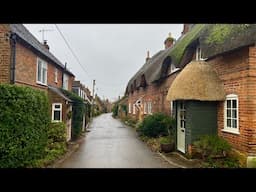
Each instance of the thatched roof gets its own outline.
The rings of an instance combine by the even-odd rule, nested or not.
[[[180,37],[173,47],[173,48],[169,55],[170,55],[172,59],[172,63],[176,66],[179,66],[181,61],[183,57],[185,52],[191,43],[192,43],[197,40],[200,34],[204,29],[206,25],[204,24],[196,24],[198,25],[194,25],[190,31],[184,35]]]
[[[178,75],[173,82],[171,86],[168,91],[167,100],[190,100],[211,101],[220,101],[225,99],[225,93],[224,88],[221,82],[216,73],[213,69],[211,65],[204,61],[193,61],[186,65],[186,66]]]
[[[256,24],[209,24],[205,26],[205,28],[200,35],[199,40],[202,51],[202,56],[205,58],[210,58],[220,54],[234,50],[245,46],[252,45],[256,42]]]
[[[245,46],[252,45],[256,42],[256,24],[194,24],[190,31],[180,37],[177,41],[172,47],[165,50],[161,50],[145,63],[142,67],[129,81],[126,89],[126,93],[130,91],[132,84],[133,86],[136,79],[136,88],[140,86],[141,77],[144,73],[147,84],[153,83],[157,81],[161,78],[161,72],[163,65],[163,61],[169,56],[172,64],[173,64],[177,67],[182,68],[189,62],[191,61],[195,49],[198,44],[201,46],[202,53],[202,57],[209,59],[213,57]]]
[[[150,84],[160,79],[161,78],[161,74],[162,66],[163,62],[169,54],[172,48],[168,48],[164,50],[161,50],[151,57],[139,70],[130,80],[128,83],[126,90],[126,91],[130,91],[130,90],[132,83],[134,86],[134,81],[136,81],[136,87],[137,89],[140,85],[142,75],[144,75],[145,79],[147,84]]]

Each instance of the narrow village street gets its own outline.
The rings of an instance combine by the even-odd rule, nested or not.
[[[135,130],[123,124],[118,120],[114,119],[111,115],[111,113],[103,114],[93,120],[91,125],[89,127],[89,132],[86,137],[84,142],[76,152],[59,166],[61,168],[175,168],[175,166],[165,161],[157,154],[150,151],[146,144],[141,141],[137,138]]]

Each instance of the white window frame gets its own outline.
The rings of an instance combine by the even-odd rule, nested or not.
[[[148,103],[144,102],[144,114],[147,114],[147,104]]]
[[[132,112],[131,107],[131,103],[129,103],[129,111],[127,112],[131,113]]]
[[[55,74],[54,72],[55,78],[55,83],[58,83],[58,70],[59,69],[55,68]]]
[[[53,103],[52,106],[52,122],[62,122],[62,103]],[[54,120],[54,111],[60,111],[60,120]],[[57,105],[61,105],[59,106],[61,107],[56,109],[55,106]]]
[[[148,106],[147,105],[148,114],[152,114],[152,102],[151,101],[147,102]]]
[[[136,107],[134,103],[133,106],[133,114],[136,114]]]
[[[201,47],[199,46],[197,46],[196,51],[196,61],[202,61],[206,60],[206,58],[202,58],[202,54]]]
[[[37,69],[36,69],[37,71],[36,76],[36,80],[37,84],[46,85],[47,85],[47,72],[48,74],[47,70],[48,72],[47,67],[48,69],[47,63],[43,60],[39,58],[37,58]],[[43,82],[43,73],[44,75],[43,71],[45,70],[46,71],[45,75],[44,79],[45,77],[45,82]],[[40,72],[38,70],[38,66],[40,61],[41,63],[41,67]],[[39,79],[39,73],[40,73],[41,77],[41,79]]]
[[[239,102],[238,95],[234,94],[230,94],[226,96],[226,99],[224,103],[224,129],[223,127],[222,131],[227,132],[233,133],[236,134],[240,134],[239,129]],[[231,108],[229,108],[231,111],[231,118],[230,116],[231,122],[231,127],[228,127],[227,124],[227,101],[230,100],[231,100]],[[232,116],[233,110],[232,101],[235,100],[236,100],[236,118],[233,118]],[[232,127],[232,120],[235,119],[236,119],[237,125],[237,127],[235,128]]]
[[[180,69],[174,66],[176,65],[172,64],[171,65],[171,73],[173,73],[177,71],[178,70]]]
[[[69,82],[69,77],[65,72],[63,75],[63,89],[68,90]]]

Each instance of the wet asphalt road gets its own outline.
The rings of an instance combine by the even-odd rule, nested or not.
[[[111,113],[103,114],[95,118],[92,122],[88,130],[91,131],[87,133],[85,140],[81,145],[79,149],[75,152],[66,160],[58,167],[62,168],[174,168],[175,166],[165,161],[156,153],[151,152],[149,148],[141,141],[137,138],[135,130],[125,125],[118,120],[112,118]]]

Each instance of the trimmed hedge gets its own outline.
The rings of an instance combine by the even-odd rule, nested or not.
[[[45,148],[47,145],[47,133],[50,120],[48,99],[46,95],[43,91],[35,90],[31,88],[12,85],[0,85],[0,168],[7,168],[22,167],[33,166],[36,160],[45,156]]]
[[[62,89],[61,90],[62,92],[73,101],[72,106],[72,128],[71,139],[73,140],[77,139],[80,135],[82,131],[83,121],[83,117],[85,113],[85,105],[83,99],[79,97],[79,96],[72,92]]]

